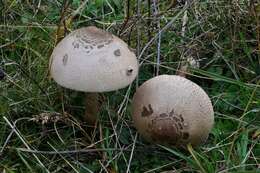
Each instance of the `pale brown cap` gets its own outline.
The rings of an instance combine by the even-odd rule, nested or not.
[[[175,145],[182,145],[184,146],[189,143],[193,145],[197,145],[205,141],[214,123],[214,111],[210,100],[208,96],[202,88],[193,82],[185,78],[174,75],[162,75],[153,78],[145,82],[139,87],[134,95],[132,108],[133,108],[132,116],[135,126],[140,134],[149,141],[157,143]]]
[[[134,53],[130,51],[127,44],[119,38],[107,32],[92,26],[75,30],[68,35],[55,47],[51,56],[51,60],[50,69],[53,79],[61,86],[75,90],[87,92],[102,92],[116,90],[127,86],[136,78],[138,71],[138,64],[137,59]]]

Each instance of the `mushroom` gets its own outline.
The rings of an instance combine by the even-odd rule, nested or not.
[[[202,88],[193,82],[183,77],[175,75],[159,75],[143,83],[137,90],[133,98],[133,112],[132,116],[135,126],[141,135],[148,141],[163,144],[169,145],[184,146],[189,143],[195,146],[201,144],[206,140],[214,122],[214,111],[210,100],[208,96]]]
[[[57,44],[52,53],[50,63],[50,71],[53,78],[58,84],[66,88],[89,93],[92,100],[90,100],[91,104],[85,104],[92,106],[86,108],[87,119],[92,125],[96,120],[96,115],[88,114],[88,109],[95,109],[98,102],[97,93],[111,91],[123,88],[129,85],[136,78],[138,71],[138,63],[135,54],[129,50],[128,45],[121,39],[105,31],[93,26],[89,26],[75,30],[69,34]]]

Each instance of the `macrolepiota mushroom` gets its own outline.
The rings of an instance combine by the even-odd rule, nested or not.
[[[206,140],[214,122],[214,111],[210,100],[208,96],[202,88],[193,82],[183,77],[175,75],[159,75],[143,83],[137,90],[133,98],[133,111],[132,115],[135,126],[140,134],[146,139],[151,142],[162,144],[181,146],[184,146],[190,142],[193,146],[200,144]]]
[[[96,111],[88,111],[88,109],[95,109],[98,102],[97,95],[96,93],[112,91],[126,87],[134,80],[138,72],[138,63],[135,54],[129,50],[128,46],[124,41],[110,33],[93,26],[89,26],[75,30],[69,34],[57,44],[52,53],[50,63],[50,69],[51,75],[56,82],[63,87],[79,91],[90,93],[90,97],[93,100],[87,100],[87,104],[92,101],[91,106],[86,108],[87,119],[92,125],[96,120],[96,115],[87,113]]]

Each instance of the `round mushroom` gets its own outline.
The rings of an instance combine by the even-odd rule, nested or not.
[[[137,59],[134,53],[130,51],[127,44],[119,38],[107,32],[92,26],[75,30],[68,35],[55,47],[51,56],[51,60],[50,71],[53,78],[58,84],[64,87],[79,91],[88,92],[103,92],[116,90],[127,86],[134,80],[138,72],[138,64]]]
[[[195,146],[202,143],[206,140],[214,122],[214,111],[209,97],[201,87],[189,80],[183,77],[175,75],[159,75],[145,82],[139,87],[134,95],[132,108],[133,108],[132,116],[135,126],[140,134],[148,141],[163,144],[180,146],[184,146],[189,143]]]
[[[89,26],[74,31],[67,35],[64,39],[60,41],[54,49],[50,61],[50,71],[51,75],[56,82],[63,87],[79,91],[95,93],[93,92],[104,92],[111,91],[123,88],[130,84],[136,78],[138,71],[138,63],[135,54],[129,50],[128,46],[124,41],[108,32],[97,28],[93,26]],[[92,94],[89,96],[93,99],[91,104],[85,104],[91,106],[85,110],[93,109],[98,110],[97,107],[98,101],[97,94]],[[89,121],[94,121],[96,117],[89,117]],[[93,114],[93,110],[90,110],[91,114]],[[93,115],[86,115],[89,116],[95,116]],[[92,125],[95,122],[91,122]]]

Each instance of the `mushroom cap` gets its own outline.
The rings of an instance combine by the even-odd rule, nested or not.
[[[102,92],[116,90],[127,86],[134,80],[138,72],[138,64],[137,59],[134,53],[130,51],[127,44],[119,38],[107,32],[92,26],[78,29],[73,31],[57,44],[52,53],[50,63],[50,69],[51,75],[56,82],[63,87],[85,92]]]
[[[132,116],[135,126],[140,134],[148,141],[163,144],[180,146],[184,146],[190,142],[193,146],[200,144],[206,140],[211,129],[214,123],[214,111],[210,100],[208,96],[202,88],[188,79],[174,75],[160,75],[145,82],[138,88],[133,98],[132,109],[133,109]]]

